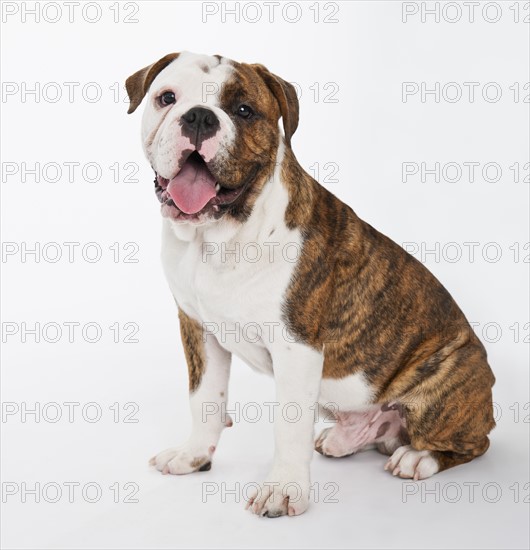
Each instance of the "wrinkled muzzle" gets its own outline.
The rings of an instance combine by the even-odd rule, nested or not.
[[[226,145],[229,140],[216,113],[210,109],[202,107],[193,107],[161,128],[158,140],[154,140],[150,151],[156,175],[155,184],[155,192],[162,205],[162,214],[175,220],[186,221],[202,219],[206,216],[219,217],[224,209],[237,199],[243,190],[244,186],[234,188],[233,182],[226,182],[226,187],[222,182],[223,160],[227,154]]]

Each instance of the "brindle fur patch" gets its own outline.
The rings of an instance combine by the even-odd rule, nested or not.
[[[285,219],[288,227],[301,229],[304,247],[284,301],[284,317],[292,334],[317,349],[324,351],[323,378],[340,378],[361,372],[375,392],[375,403],[398,402],[404,407],[408,433],[412,445],[419,450],[442,451],[442,456],[437,456],[442,469],[467,461],[485,452],[489,444],[487,435],[494,426],[491,390],[494,380],[484,348],[449,293],[423,265],[394,242],[357,217],[354,211],[321,186],[300,167],[292,151],[288,148],[282,167],[282,176],[290,197]]]
[[[147,92],[151,84],[158,74],[173,61],[179,57],[180,53],[170,53],[165,56],[154,63],[138,71],[126,79],[126,88],[130,102],[128,113],[129,114],[133,113],[139,106]]]
[[[188,316],[183,310],[179,308],[179,316],[181,337],[183,344],[186,359],[188,367],[189,381],[189,390],[192,394],[199,386],[206,367],[206,361],[203,336],[203,330],[200,324],[196,321]]]
[[[233,75],[223,86],[220,93],[220,107],[230,115],[236,128],[236,137],[234,143],[214,168],[224,186],[234,188],[246,185],[245,189],[235,202],[226,209],[226,215],[243,223],[252,211],[253,206],[264,186],[273,174],[276,164],[276,158],[280,137],[278,122],[280,115],[284,115],[290,136],[296,129],[298,121],[298,111],[288,107],[286,97],[297,99],[294,87],[268,71],[262,65],[253,65],[229,61],[234,69]],[[248,105],[255,113],[250,119],[244,119],[237,115],[237,109],[241,104]]]

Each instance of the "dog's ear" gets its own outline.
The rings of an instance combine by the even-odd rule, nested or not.
[[[282,118],[286,142],[290,147],[291,138],[298,126],[299,116],[299,103],[296,91],[293,85],[272,73],[264,66],[260,64],[251,64],[252,68],[256,71],[265,82],[275,97],[279,105]]]
[[[130,102],[128,114],[133,113],[141,103],[155,77],[166,67],[179,56],[179,53],[170,53],[152,64],[138,71],[126,79],[126,88]]]

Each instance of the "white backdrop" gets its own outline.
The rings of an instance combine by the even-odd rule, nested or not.
[[[455,2],[296,2],[285,3],[139,2],[37,3],[2,3],[2,420],[2,546],[8,548],[528,548],[528,339],[528,147],[528,2],[492,2],[471,7]],[[263,479],[272,458],[272,427],[265,416],[255,423],[250,404],[274,400],[273,382],[234,360],[230,400],[236,425],[224,433],[211,471],[184,477],[163,476],[146,465],[152,454],[182,441],[188,434],[187,374],[178,333],[177,313],[159,264],[160,222],[151,169],[142,154],[139,136],[141,110],[128,117],[123,82],[130,74],[170,52],[183,50],[222,55],[241,61],[259,62],[300,88],[301,122],[292,144],[301,164],[368,222],[417,255],[449,289],[485,343],[497,381],[494,391],[498,424],[486,456],[415,485],[383,472],[385,457],[372,451],[338,461],[316,456],[313,462],[314,501],[304,516],[268,521],[243,510],[244,483]]]

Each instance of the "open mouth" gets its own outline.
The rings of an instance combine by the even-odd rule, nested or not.
[[[157,174],[155,181],[155,192],[162,205],[162,214],[173,219],[186,220],[196,220],[204,214],[220,215],[223,208],[233,203],[241,194],[247,185],[242,185],[235,189],[230,189],[222,186],[210,171],[205,161],[197,151],[193,151],[188,157],[175,177],[169,180]]]

